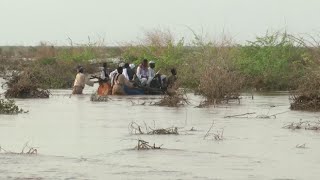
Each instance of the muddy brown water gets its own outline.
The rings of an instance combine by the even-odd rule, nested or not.
[[[90,95],[94,89],[86,88],[85,95],[69,97],[71,90],[53,90],[51,99],[16,99],[17,105],[31,112],[26,114],[14,115],[0,115],[0,145],[7,150],[19,152],[27,141],[30,146],[38,147],[39,155],[19,155],[0,153],[0,179],[21,179],[25,178],[36,179],[320,179],[319,169],[320,133],[313,131],[281,129],[284,124],[301,119],[315,121],[319,119],[320,113],[289,111],[289,101],[287,93],[278,92],[255,95],[253,101],[249,95],[243,94],[241,104],[233,103],[213,108],[193,108],[202,100],[198,97],[189,95],[191,105],[181,108],[171,108],[146,105],[132,105],[132,101],[137,104],[147,101],[157,101],[160,96],[128,97],[112,97],[109,102],[90,102]],[[152,127],[162,128],[174,126],[179,127],[180,135],[130,135],[128,128],[128,124],[133,121],[142,124],[146,123]],[[161,150],[138,151],[133,149],[137,143],[137,139],[142,139],[157,145],[163,145]],[[223,116],[254,112],[258,115],[285,112],[274,118],[266,119],[256,118],[254,114],[244,118],[225,118]],[[212,123],[214,120],[213,132],[224,130],[224,141],[217,141],[203,138]],[[306,148],[296,148],[296,144],[306,144]],[[188,132],[193,127],[197,130]]]

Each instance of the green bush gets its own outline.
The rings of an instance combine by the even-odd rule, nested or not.
[[[306,61],[305,54],[307,53],[305,48],[300,46],[296,42],[294,38],[286,33],[275,33],[273,34],[268,34],[263,37],[257,37],[256,41],[251,42],[247,45],[239,47],[238,56],[234,62],[239,71],[243,73],[244,76],[248,77],[248,84],[257,88],[260,89],[260,88],[278,90],[285,90],[293,88],[293,83],[294,79],[299,77],[304,74]]]
[[[16,105],[15,106],[15,101],[10,99],[0,99],[0,114],[16,114],[25,112],[21,109]]]

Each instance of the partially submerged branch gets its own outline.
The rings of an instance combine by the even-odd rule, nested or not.
[[[38,151],[37,148],[33,147],[30,147],[27,142],[23,147],[21,151],[22,152],[15,152],[6,150],[0,146],[0,153],[11,154],[26,155],[37,155]]]
[[[157,149],[161,149],[161,146],[163,145],[157,146],[156,146],[154,142],[153,146],[148,144],[150,143],[149,142],[142,140],[138,140],[138,143],[136,147],[135,148],[135,149],[140,150],[144,150]]]
[[[184,106],[185,104],[189,104],[189,101],[182,95],[176,94],[178,95],[170,96],[164,96],[159,102],[155,102],[154,105],[159,106],[176,107]]]
[[[131,134],[138,134],[155,135],[178,135],[178,129],[177,127],[161,128],[158,129],[149,127],[146,123],[144,123],[145,127],[144,128],[135,122],[131,122],[128,127],[129,130]],[[146,130],[143,130],[144,129]]]
[[[223,118],[228,118],[237,117],[241,117],[249,115],[255,114],[257,113],[253,112],[251,113],[247,113],[235,115],[226,116]]]
[[[218,131],[215,133],[212,132],[212,129],[214,125],[214,121],[213,121],[210,127],[207,132],[204,136],[203,138],[204,140],[209,138],[213,139],[217,141],[220,141],[224,139],[223,135],[224,133],[224,129],[221,129],[221,131]]]
[[[320,121],[314,122],[308,121],[304,121],[300,120],[299,122],[293,122],[284,126],[283,127],[283,128],[288,129],[295,130],[299,129],[312,130],[316,130],[314,131],[320,130]]]

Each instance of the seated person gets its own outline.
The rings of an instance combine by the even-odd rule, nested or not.
[[[116,74],[117,75],[118,74],[118,70],[117,69],[113,70],[112,72],[110,72],[109,76],[111,84],[112,87],[113,85],[113,80]],[[123,67],[123,65],[125,64],[121,63],[117,66],[120,67],[124,68]]]
[[[140,81],[142,86],[146,86],[149,78],[149,74],[148,63],[147,59],[144,59],[140,65],[138,66],[136,76],[137,74],[137,77]]]
[[[134,64],[130,64],[129,67],[128,69],[127,67],[127,71],[129,78],[129,80],[132,81],[134,77],[135,73],[135,65]]]
[[[149,74],[148,83],[146,84],[150,85],[151,80],[152,81],[156,74],[155,69],[154,71],[155,66],[155,62],[154,61],[150,61],[149,64],[148,72]]]
[[[126,79],[130,81],[129,74],[128,75],[128,70],[130,67],[129,68],[129,63],[125,63],[123,67],[123,73],[122,73],[125,77]]]
[[[156,73],[154,69],[155,67],[155,63],[154,61],[150,61],[149,64],[149,76],[148,83],[147,83],[149,87],[154,88],[163,88],[163,84],[164,84],[163,82],[166,77],[167,76],[159,74],[159,71]]]
[[[123,73],[123,69],[122,67],[118,67],[117,70],[117,74],[114,76],[112,84],[113,84],[112,89],[112,94],[115,95],[136,95],[143,94],[143,91],[138,89],[134,89],[134,87],[132,83],[127,79],[125,77],[122,73]]]

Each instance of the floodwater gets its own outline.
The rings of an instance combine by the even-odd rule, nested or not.
[[[112,97],[109,102],[90,102],[90,95],[94,89],[88,88],[82,96],[69,96],[72,90],[53,90],[50,99],[40,99],[16,100],[17,104],[24,109],[31,111],[27,114],[13,115],[0,115],[0,146],[7,150],[19,152],[27,141],[30,146],[37,147],[39,155],[21,155],[0,153],[0,179],[231,179],[320,179],[320,160],[319,156],[320,148],[320,133],[313,131],[300,130],[292,131],[281,127],[290,122],[296,122],[301,119],[315,121],[319,119],[320,114],[295,111],[290,111],[288,94],[279,92],[263,94],[255,94],[254,99],[244,94],[240,105],[234,102],[228,105],[224,105],[214,108],[193,108],[202,100],[198,97],[189,95],[191,104],[186,107],[174,108],[140,105],[145,101],[157,101],[158,96],[138,97]],[[180,135],[131,135],[128,129],[128,124],[133,121],[141,125],[145,123],[152,127],[163,128],[175,126],[179,127]],[[162,145],[162,150],[133,150],[137,143],[137,139],[142,139],[157,145]],[[214,120],[213,132],[224,130],[224,140],[202,139]],[[257,114],[242,118],[224,118],[225,116],[253,112]],[[270,115],[283,112],[274,118],[264,119],[255,117],[257,115]],[[306,148],[295,148],[299,144],[305,144]],[[196,131],[188,131],[193,127]]]

